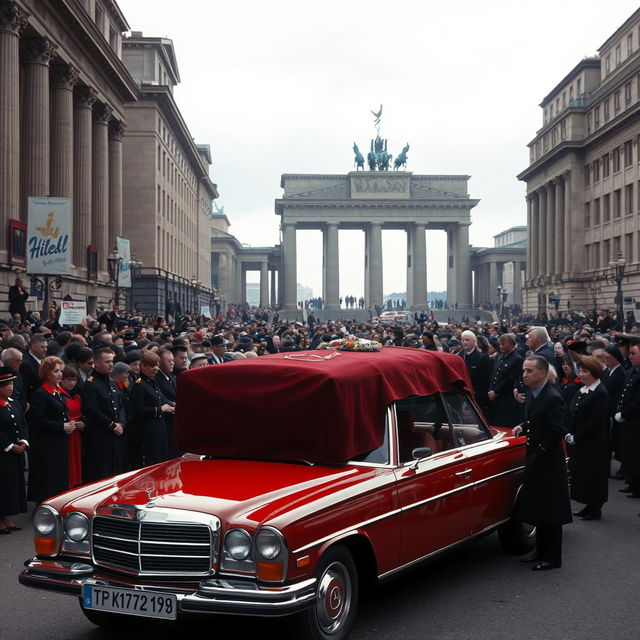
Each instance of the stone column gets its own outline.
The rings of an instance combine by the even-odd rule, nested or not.
[[[406,234],[407,251],[406,260],[406,292],[405,309],[411,309],[414,304],[414,293],[413,286],[414,288],[413,267],[413,236],[412,227],[408,224],[405,230]]]
[[[364,294],[365,304],[368,309],[372,306],[370,291],[370,247],[369,249],[370,241],[370,234],[368,226],[365,226],[364,231]]]
[[[21,40],[21,51],[24,67],[22,91],[24,96],[21,114],[21,201],[22,219],[27,220],[27,197],[32,196],[50,196],[50,97],[49,64],[57,48],[46,38],[34,37]]]
[[[259,302],[260,306],[264,308],[269,305],[269,276],[268,263],[266,262],[261,263],[260,278],[260,298]]]
[[[244,305],[247,301],[247,272],[242,262],[239,262],[240,286],[240,304]]]
[[[547,261],[546,259],[546,273],[549,277],[554,274],[555,258],[555,220],[556,216],[555,211],[555,197],[554,199],[555,190],[554,181],[550,181],[547,186],[547,219],[546,230],[547,230],[546,241],[547,245],[546,250]]]
[[[527,240],[530,258],[527,265],[527,279],[531,280],[539,274],[539,254],[538,243],[540,219],[539,214],[539,192],[534,192],[531,196],[532,202],[531,225],[528,229],[528,236]]]
[[[538,273],[535,275],[546,275],[546,255],[547,233],[547,188],[545,184],[539,191],[539,218],[538,247]]]
[[[76,267],[87,267],[87,248],[91,241],[92,201],[92,107],[97,95],[94,89],[87,87],[80,87],[74,94],[74,126],[73,130],[74,142],[74,171],[73,184],[74,190],[73,215],[73,259]]]
[[[275,307],[276,301],[276,292],[277,272],[276,268],[269,271],[271,276],[270,289],[270,304]]]
[[[563,269],[564,273],[570,273],[572,267],[571,220],[572,216],[571,207],[571,173],[566,171],[563,175],[564,203],[564,234]]]
[[[26,16],[15,2],[0,1],[0,231],[0,249],[6,249],[8,236],[8,219],[18,219],[20,209],[20,189],[19,174],[20,150],[19,112],[20,108],[19,95],[19,35],[26,25]]]
[[[282,305],[285,310],[297,310],[297,259],[296,236],[296,228],[295,224],[283,224],[282,254],[283,268],[282,275],[283,281],[282,291],[280,297]]]
[[[413,236],[413,305],[409,308],[416,309],[427,309],[427,277],[425,224],[421,223],[415,223],[412,230]]]
[[[521,264],[519,261],[515,261],[512,263],[513,269],[513,287],[512,298],[513,304],[517,304],[522,305],[522,292],[521,269]]]
[[[457,265],[455,260],[455,256],[457,244],[458,225],[451,225],[446,229],[447,235],[447,301],[450,309],[457,300],[456,283],[456,271]]]
[[[476,305],[479,303],[479,265],[472,269],[473,275],[473,304]]]
[[[565,197],[564,190],[564,180],[559,176],[555,182],[555,243],[554,252],[555,256],[554,265],[554,273],[560,275],[564,272],[564,201]]]
[[[92,169],[92,204],[93,208],[92,231],[92,244],[98,248],[98,271],[106,271],[106,258],[110,251],[108,232],[109,184],[108,157],[108,124],[112,114],[110,107],[102,103],[98,103],[94,110],[93,128]]]
[[[108,156],[109,160],[108,175],[109,181],[108,196],[109,204],[108,227],[108,246],[113,246],[117,236],[122,236],[123,223],[122,218],[123,194],[122,171],[122,139],[124,132],[124,126],[122,122],[113,119],[109,124]],[[136,252],[136,240],[134,237],[131,247],[132,254]]]
[[[489,264],[489,274],[488,289],[489,297],[487,301],[491,303],[495,307],[497,303],[497,288],[498,284],[497,263],[492,260]]]
[[[368,272],[368,296],[365,297],[367,307],[383,306],[383,261],[381,225],[377,223],[370,223],[366,230],[366,238],[365,243],[368,250],[368,258],[367,262]]]
[[[526,257],[527,261],[528,269],[530,269],[531,261],[531,250],[532,246],[531,241],[532,215],[533,202],[533,198],[529,193],[526,197],[527,211],[527,246]]]
[[[327,223],[324,231],[325,237],[325,309],[339,309],[339,225],[335,222]]]
[[[455,258],[456,288],[456,300],[458,308],[467,309],[471,308],[472,299],[471,286],[471,267],[469,237],[469,225],[461,223],[457,225],[457,250]]]
[[[50,165],[50,192],[51,196],[68,197],[73,197],[73,90],[78,78],[78,72],[74,67],[67,65],[53,65],[51,79],[51,142]]]

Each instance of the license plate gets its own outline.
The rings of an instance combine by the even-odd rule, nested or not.
[[[85,585],[83,587],[83,608],[88,609],[146,617],[176,620],[177,616],[177,599],[175,595],[155,592],[124,589],[95,585]]]

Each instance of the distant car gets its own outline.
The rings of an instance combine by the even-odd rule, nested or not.
[[[516,503],[524,469],[525,439],[512,437],[509,429],[489,428],[475,405],[464,360],[450,354],[392,347],[368,354],[327,350],[279,354],[188,371],[179,376],[175,429],[178,449],[190,452],[177,459],[81,487],[44,501],[34,512],[35,554],[19,577],[22,584],[75,596],[87,618],[97,625],[116,626],[130,615],[164,619],[200,612],[270,617],[296,615],[302,636],[322,640],[346,638],[354,622],[360,592],[372,584],[497,529],[504,547],[511,552],[530,549],[530,533],[518,518]]]
[[[402,311],[385,311],[378,316],[374,316],[372,319],[373,322],[378,322],[388,324],[403,323],[407,323],[412,322],[412,318],[410,314],[406,312]]]

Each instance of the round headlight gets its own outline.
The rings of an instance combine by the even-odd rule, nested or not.
[[[55,533],[55,531],[57,524],[57,513],[50,507],[46,506],[42,506],[37,508],[34,515],[34,527],[37,535],[44,537],[50,536]]]
[[[257,534],[255,540],[256,550],[261,557],[267,560],[273,560],[282,552],[282,537],[276,532],[269,529],[261,529]]]
[[[84,514],[77,512],[73,512],[66,517],[64,527],[66,536],[73,541],[79,542],[83,540],[88,536],[89,530],[89,523],[88,519]]]
[[[228,532],[225,537],[225,549],[229,556],[234,559],[239,561],[246,560],[250,554],[251,548],[251,539],[249,535],[246,531],[239,529],[235,529]]]

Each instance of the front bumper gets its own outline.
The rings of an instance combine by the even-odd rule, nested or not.
[[[263,586],[252,580],[217,578],[207,578],[194,587],[179,583],[152,582],[137,583],[104,573],[90,564],[81,561],[49,560],[34,558],[25,563],[26,568],[19,576],[20,583],[26,586],[55,591],[80,598],[83,584],[93,584],[141,591],[168,592],[176,595],[180,613],[210,613],[277,617],[295,614],[314,604],[316,592],[316,579],[312,578],[289,586]]]

